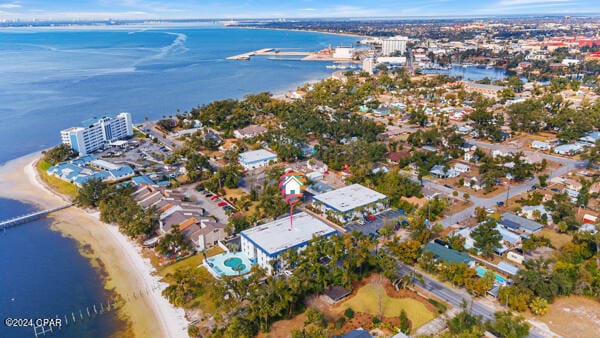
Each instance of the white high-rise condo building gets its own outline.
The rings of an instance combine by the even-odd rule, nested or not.
[[[406,46],[409,38],[402,36],[393,36],[395,37],[386,38],[382,40],[382,54],[385,56],[390,56],[396,53],[404,54],[406,51]]]
[[[103,117],[99,119],[92,119],[82,122],[82,126],[69,128],[61,131],[61,135],[62,143],[70,145],[72,149],[82,155],[86,155],[100,149],[111,142],[133,136],[133,127],[131,114],[124,112],[112,117]]]

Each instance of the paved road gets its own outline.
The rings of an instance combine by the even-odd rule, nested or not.
[[[505,201],[507,198],[506,192],[492,197],[486,198],[471,196],[470,200],[474,203],[474,205],[459,212],[448,216],[439,222],[446,228],[452,225],[460,222],[470,217],[474,212],[476,207],[492,208],[495,207],[497,202],[501,201]],[[587,165],[587,161],[579,160],[575,160],[568,158],[534,152],[525,151],[524,154],[536,154],[548,160],[560,163],[561,167],[549,173],[549,179],[562,175],[576,168],[585,168]],[[521,184],[516,186],[511,185],[508,193],[508,199],[521,194],[531,189],[533,185],[540,182],[536,178],[532,178]],[[446,194],[451,195],[454,189],[446,187],[433,181],[425,178],[422,183],[427,187],[443,192]],[[470,140],[467,142],[490,149],[498,149],[507,150],[507,146],[496,144],[491,144],[478,141]]]
[[[495,319],[494,314],[495,310],[481,303],[481,301],[473,298],[466,291],[452,288],[423,275],[423,283],[417,280],[416,279],[415,284],[448,303],[456,308],[460,308],[464,300],[466,301],[473,315],[481,315],[484,320],[489,320],[493,321]],[[413,269],[412,267],[402,263],[399,263],[398,272],[399,275],[404,275],[410,273]],[[543,338],[546,336],[541,333],[535,332],[530,329],[530,338]]]
[[[454,307],[460,308],[463,300],[466,300],[468,305],[471,306],[471,313],[475,315],[480,315],[485,319],[490,320],[494,320],[494,310],[487,307],[476,300],[475,300],[463,290],[454,289],[423,275],[424,284],[417,280],[416,279],[415,284],[426,290],[441,299],[445,301]],[[413,268],[400,262],[398,270],[399,275],[404,275],[412,272]]]

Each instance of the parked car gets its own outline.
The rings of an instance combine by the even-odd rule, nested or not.
[[[551,188],[550,190],[553,192],[560,192],[560,189],[556,188]]]
[[[218,205],[220,207],[228,206],[227,205],[227,203],[222,201],[223,202],[219,202]]]
[[[376,219],[376,217],[374,215],[370,214],[369,214],[365,217],[371,221],[375,221]]]
[[[500,201],[496,202],[496,205],[500,207],[503,206],[504,206],[504,202],[503,201]]]
[[[213,201],[218,199],[219,197],[216,195],[213,196],[209,198],[212,200],[213,200]]]

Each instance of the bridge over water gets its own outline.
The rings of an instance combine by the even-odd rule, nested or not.
[[[68,204],[54,208],[35,212],[25,215],[20,216],[6,220],[0,222],[0,230],[4,230],[15,226],[31,222],[45,217],[49,214],[60,210],[65,209],[73,205],[73,202]]]

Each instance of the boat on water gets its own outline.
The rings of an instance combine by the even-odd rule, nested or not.
[[[334,65],[327,65],[326,68],[329,69],[335,69],[338,67]]]

